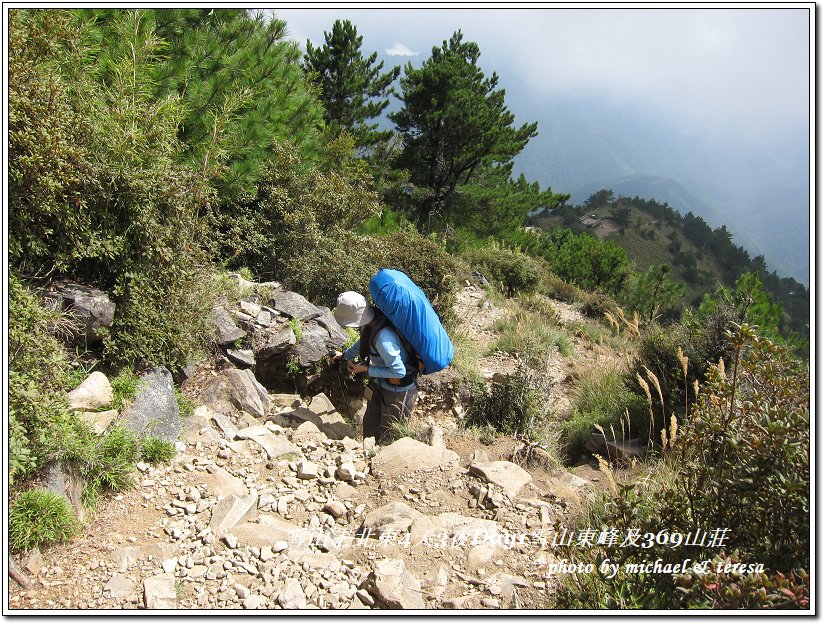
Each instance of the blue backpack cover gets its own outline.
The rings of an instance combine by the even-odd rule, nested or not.
[[[423,374],[430,374],[446,368],[454,358],[454,348],[437,315],[423,291],[403,272],[391,269],[382,269],[369,281],[369,291],[375,304],[417,352],[424,364]]]

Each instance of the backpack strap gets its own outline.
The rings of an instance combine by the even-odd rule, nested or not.
[[[415,367],[410,371],[408,366],[404,363],[407,368],[407,374],[401,378],[387,378],[386,380],[389,384],[397,386],[406,386],[412,384],[424,370],[424,362],[416,350],[403,335],[391,322],[386,316],[381,313],[376,319],[375,323],[371,329],[371,333],[368,340],[368,355],[379,355],[375,345],[377,336],[381,330],[387,327],[391,328],[398,338],[402,346],[415,363]]]

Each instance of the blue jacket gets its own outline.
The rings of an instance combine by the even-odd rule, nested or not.
[[[409,355],[402,345],[395,331],[389,327],[384,327],[378,333],[374,344],[377,354],[370,353],[368,372],[369,377],[378,379],[380,387],[398,392],[403,392],[414,386],[414,382],[405,386],[398,386],[388,383],[387,378],[403,378],[407,373],[407,369],[412,370],[414,366]],[[360,348],[360,339],[345,351],[344,356],[348,361],[353,361],[359,356]]]

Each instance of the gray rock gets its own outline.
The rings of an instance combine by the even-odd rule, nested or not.
[[[311,398],[309,402],[306,406],[309,410],[319,415],[325,415],[337,412],[334,406],[327,396],[323,393],[319,393]]]
[[[231,440],[237,439],[236,438],[238,430],[237,428],[228,417],[220,413],[209,410],[211,419],[213,420],[226,439]]]
[[[230,360],[237,365],[243,367],[254,367],[256,362],[253,350],[242,350],[229,348],[226,352]]]
[[[300,367],[307,368],[320,361],[327,355],[329,348],[329,332],[324,328],[314,322],[310,322],[303,328],[302,337],[292,349]]]
[[[310,543],[314,536],[314,532],[273,516],[260,516],[258,523],[247,522],[236,525],[231,532],[237,537],[240,543],[251,547],[262,548],[269,545],[275,553],[288,549],[291,553],[308,552]],[[283,549],[282,541],[286,543],[287,548]]]
[[[59,281],[51,283],[42,293],[44,298],[51,306],[71,312],[79,323],[79,332],[71,337],[75,343],[91,345],[98,343],[104,338],[107,328],[112,326],[116,306],[103,291],[71,282]]]
[[[258,417],[265,416],[270,406],[270,402],[266,391],[256,379],[252,371],[248,369],[241,370],[235,369],[222,370],[219,375],[206,384],[200,395],[200,401],[218,411],[228,411],[226,407],[242,410]]]
[[[297,466],[297,477],[306,480],[316,479],[318,475],[318,465],[305,459],[299,462]]]
[[[242,300],[238,304],[241,311],[246,314],[256,319],[262,310],[261,306],[256,303]]]
[[[384,604],[391,609],[426,609],[426,604],[422,597],[420,582],[407,571],[403,560],[395,559],[383,559],[376,564],[371,577],[371,592]]]
[[[381,471],[388,477],[403,475],[420,470],[429,470],[459,465],[459,457],[457,453],[445,448],[437,448],[410,438],[402,438],[382,449],[372,460],[372,472]]]
[[[323,506],[323,511],[330,514],[333,518],[337,519],[342,517],[346,515],[347,510],[345,504],[339,501],[329,501]]]
[[[640,439],[636,439],[608,441],[606,444],[609,460],[624,464],[628,463],[634,459],[639,459],[643,457],[644,450],[644,446]]]
[[[523,486],[532,481],[532,476],[525,470],[516,464],[504,461],[497,461],[493,462],[477,462],[470,464],[469,469],[470,473],[498,486],[509,496],[515,496]]]
[[[108,405],[113,401],[113,389],[106,375],[100,372],[96,371],[88,376],[79,386],[67,394],[66,397],[70,410],[75,411],[95,410]]]
[[[175,393],[172,375],[165,367],[157,367],[142,376],[138,382],[137,393],[133,401],[125,407],[122,413],[122,418],[125,426],[139,435],[156,437],[166,441],[173,442],[177,440],[180,435],[182,428],[180,413]]]
[[[364,531],[369,530],[372,535],[378,536],[386,532],[403,532],[407,531],[415,520],[425,515],[401,501],[394,501],[388,504],[371,511],[364,517],[360,531]]]
[[[241,498],[247,496],[249,492],[243,481],[219,466],[209,465],[206,473],[200,472],[197,473],[197,482],[206,486],[211,495],[215,497],[225,497],[233,496]]]
[[[171,573],[164,573],[153,577],[144,579],[144,604],[146,609],[177,609],[177,598],[175,586],[175,576]]]
[[[305,407],[300,407],[292,411],[286,412],[278,416],[288,422],[299,423],[308,421],[314,424],[324,434],[331,439],[337,440],[341,440],[346,437],[354,438],[356,435],[354,428],[345,421],[337,412],[322,414],[318,414]]]
[[[265,607],[268,601],[266,597],[258,594],[254,594],[243,599],[242,605],[244,609],[260,609]]]
[[[317,323],[327,330],[331,341],[331,346],[336,347],[342,346],[349,338],[344,328],[338,324],[331,311],[326,308],[319,308],[323,311],[322,315],[316,319]]]
[[[222,346],[232,344],[237,340],[244,338],[248,334],[238,327],[228,312],[222,307],[219,306],[212,309],[212,318],[217,329],[218,336],[217,343]]]
[[[300,449],[294,445],[281,435],[275,435],[268,432],[261,435],[256,435],[250,438],[254,442],[261,446],[266,453],[268,459],[275,460],[288,455],[300,455]]]
[[[322,315],[323,311],[309,302],[306,298],[299,294],[289,291],[283,291],[276,294],[272,300],[271,304],[274,309],[283,314],[291,318],[296,318],[302,321],[308,321]]]
[[[427,442],[430,446],[438,448],[446,448],[443,440],[444,430],[439,425],[433,424],[427,430]]]
[[[85,518],[85,508],[83,504],[82,495],[85,488],[85,483],[81,475],[70,466],[58,460],[54,460],[45,465],[43,483],[44,487],[66,498],[70,504],[79,521],[83,522]]]
[[[355,480],[357,472],[355,465],[351,462],[345,462],[339,466],[336,471],[336,477],[343,481],[351,482]]]
[[[222,538],[227,532],[231,530],[237,525],[257,516],[257,495],[252,494],[244,497],[239,497],[231,495],[220,501],[213,509],[211,519],[209,526],[216,538]],[[232,531],[236,536],[236,531]]]
[[[291,327],[288,325],[280,329],[271,328],[256,335],[254,349],[254,354],[257,360],[265,360],[274,356],[284,353],[297,343],[297,339],[295,334]]]

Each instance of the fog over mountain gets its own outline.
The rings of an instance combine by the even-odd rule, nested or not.
[[[517,125],[537,120],[539,133],[516,160],[516,171],[571,196],[576,204],[601,188],[665,202],[683,214],[691,210],[715,227],[725,224],[752,256],[763,254],[769,268],[809,285],[810,257],[810,11],[806,9],[550,9],[356,9],[340,7],[325,9],[276,10],[297,42],[320,44],[336,19],[349,19],[363,37],[363,54],[378,51],[385,67],[421,63],[458,28],[481,48],[480,64],[488,76],[496,71]]]

